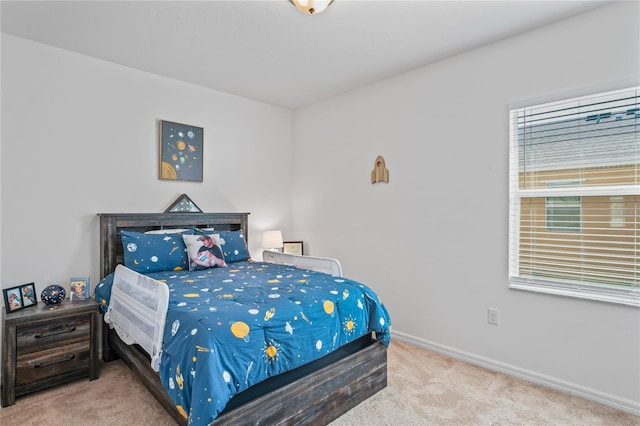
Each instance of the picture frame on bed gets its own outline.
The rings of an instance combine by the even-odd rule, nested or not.
[[[4,289],[3,290],[5,309],[7,314],[29,307],[36,306],[37,300],[35,293],[35,283],[29,283],[28,284],[24,284],[15,287]]]
[[[304,246],[303,241],[284,241],[283,244],[283,253],[297,255],[304,255]]]
[[[70,286],[69,290],[70,297],[70,301],[76,301],[89,299],[90,295],[90,277],[70,277]]]
[[[187,124],[183,124],[164,120],[160,120],[160,179],[168,180],[203,181],[203,128]]]

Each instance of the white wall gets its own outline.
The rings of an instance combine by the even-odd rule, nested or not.
[[[639,2],[626,2],[606,6],[567,20],[427,66],[294,112],[294,169],[293,214],[294,232],[307,243],[309,254],[340,258],[346,275],[371,285],[380,295],[390,311],[396,336],[482,364],[567,390],[640,414],[640,310],[629,307],[507,289],[508,243],[508,106],[513,103],[571,92],[575,94],[638,83],[640,56]],[[390,173],[390,183],[370,184],[370,173],[377,155],[383,155]],[[487,308],[499,308],[501,325],[488,325]]]
[[[290,194],[292,143],[290,111],[153,75],[74,53],[3,34],[2,39],[1,228],[2,266],[0,281],[4,288],[35,281],[38,292],[51,282],[67,284],[70,276],[90,275],[94,287],[99,277],[98,212],[163,212],[181,193],[186,193],[205,212],[250,211],[249,247],[253,255],[261,253],[261,231],[276,226],[286,230],[290,224]],[[167,181],[158,179],[159,119],[204,127],[204,182]]]

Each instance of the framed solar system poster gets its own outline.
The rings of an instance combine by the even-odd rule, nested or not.
[[[203,128],[190,125],[160,120],[160,178],[168,180],[203,181]]]

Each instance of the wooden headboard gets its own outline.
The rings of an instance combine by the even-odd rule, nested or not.
[[[212,227],[217,230],[225,230],[230,231],[241,230],[248,242],[248,213],[190,213],[121,213],[117,214],[107,213],[99,213],[100,223],[100,280],[114,271],[117,264],[124,264],[124,257],[120,231],[146,232],[152,230],[195,227],[204,228]]]

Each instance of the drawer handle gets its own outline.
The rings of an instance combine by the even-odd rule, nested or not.
[[[69,327],[66,329],[51,333],[45,334],[38,333],[34,335],[34,338],[38,339],[61,334],[68,333],[72,332],[76,330],[76,326],[71,326],[73,327]]]
[[[74,359],[75,357],[75,355],[71,355],[61,360],[55,361],[48,363],[44,364],[42,363],[38,363],[34,365],[34,368],[41,368],[57,364],[70,361]]]

